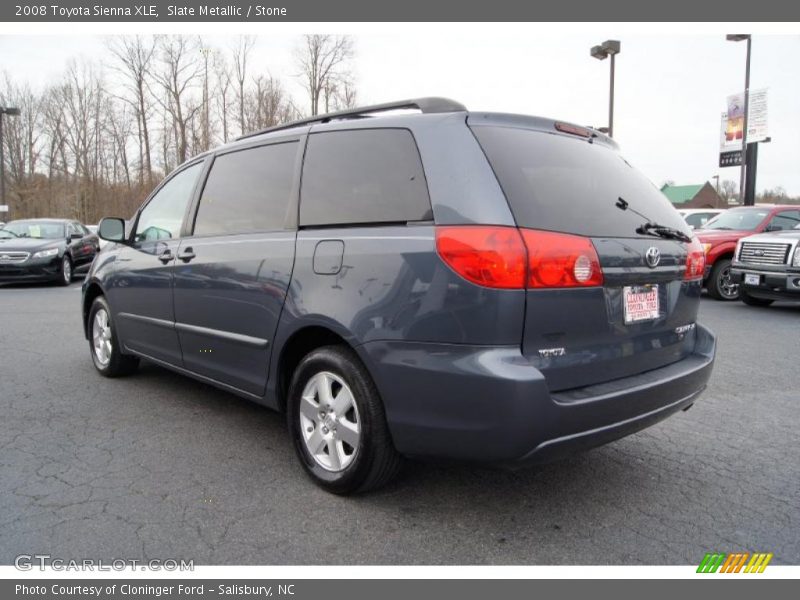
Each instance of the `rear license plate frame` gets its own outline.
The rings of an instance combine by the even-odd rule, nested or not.
[[[659,294],[659,284],[645,284],[641,285],[624,286],[622,295],[623,305],[623,312],[624,324],[629,325],[657,320],[661,315],[661,304]]]

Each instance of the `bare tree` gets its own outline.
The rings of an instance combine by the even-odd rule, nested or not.
[[[242,134],[246,133],[245,122],[245,102],[246,104],[245,84],[247,79],[248,65],[250,55],[255,43],[255,38],[251,36],[240,36],[238,40],[238,44],[233,48],[232,53],[233,67],[237,85],[237,100],[239,108],[239,121],[240,131]]]
[[[107,180],[114,182],[118,182],[122,180],[129,189],[132,185],[128,152],[128,145],[133,133],[133,126],[134,118],[132,114],[132,107],[126,103],[114,103],[111,99],[107,99],[106,113],[108,117],[107,122],[108,133],[112,142],[111,147],[106,150],[110,153],[110,161],[111,171]]]
[[[10,182],[19,193],[26,182],[35,172],[40,154],[40,135],[41,111],[40,99],[31,89],[27,82],[17,86],[6,73],[4,77],[4,90],[0,95],[0,105],[20,108],[20,115],[13,119],[9,119],[4,122],[4,145],[6,161],[8,168],[7,172]]]
[[[757,194],[757,198],[758,202],[780,204],[789,203],[791,200],[783,186],[778,185],[777,187],[764,189],[760,194]]]
[[[246,96],[245,103],[245,123],[248,131],[253,131],[277,125],[292,120],[295,114],[294,108],[283,88],[280,81],[268,75],[261,75],[253,79],[252,88]]]
[[[58,176],[69,177],[69,165],[66,158],[64,123],[65,117],[63,107],[59,99],[60,95],[60,89],[56,87],[47,89],[42,95],[43,129],[43,134],[48,141],[45,159],[48,169],[47,175],[50,182]]]
[[[336,91],[343,82],[350,79],[348,64],[354,55],[353,42],[349,36],[343,36],[313,34],[303,36],[303,40],[300,46],[296,49],[295,60],[300,70],[300,75],[303,81],[303,85],[309,96],[311,115],[319,114],[321,100],[330,107],[330,101],[335,97]]]
[[[337,97],[337,109],[350,109],[356,107],[358,103],[357,92],[354,82],[350,78],[346,78],[339,87]]]
[[[125,88],[128,94],[125,98],[135,109],[138,131],[139,153],[139,184],[150,183],[152,179],[152,170],[150,129],[148,123],[148,118],[150,111],[150,99],[148,83],[153,67],[154,57],[156,50],[156,43],[153,37],[138,36],[113,38],[109,45],[109,49],[118,62],[113,68],[125,76]]]
[[[213,56],[213,67],[215,78],[215,83],[214,94],[216,101],[216,106],[222,130],[222,138],[223,142],[227,142],[230,136],[229,111],[233,101],[233,78],[229,64],[224,56],[217,50]]]
[[[732,199],[738,198],[738,186],[736,182],[732,180],[724,180],[720,182],[720,194],[726,201],[730,201]]]
[[[59,88],[58,99],[63,104],[64,114],[64,140],[65,146],[73,162],[72,170],[80,180],[80,185],[75,191],[75,202],[72,209],[73,215],[83,220],[87,219],[89,206],[93,202],[99,181],[101,168],[100,153],[105,116],[104,88],[101,76],[91,63],[71,61],[68,65],[64,82]]]
[[[201,129],[202,137],[198,140],[200,149],[204,151],[208,150],[212,145],[211,134],[209,84],[209,59],[214,49],[205,45],[202,38],[198,38],[198,42],[199,50],[202,56],[203,68],[202,114],[202,127]]]
[[[24,82],[0,75],[0,105],[18,106],[22,114],[8,121],[4,142],[8,180],[8,198],[14,218],[35,216],[72,217],[92,222],[107,214],[129,215],[140,204],[156,180],[196,153],[207,149],[218,137],[227,141],[240,130],[245,132],[278,124],[300,117],[301,112],[279,78],[253,68],[251,53],[255,39],[242,37],[232,55],[214,48],[196,36],[136,36],[116,39],[108,44],[110,59],[107,63],[87,59],[69,62],[61,78],[39,92]],[[354,104],[355,90],[345,62],[325,59],[323,52],[318,81],[324,83],[318,101],[333,109]]]
[[[171,118],[173,134],[175,138],[176,159],[178,166],[187,160],[189,152],[188,127],[196,112],[202,107],[201,103],[192,102],[191,95],[201,76],[203,66],[195,40],[182,36],[159,36],[157,41],[160,53],[161,67],[156,73],[155,78],[165,93],[166,98],[156,96]]]

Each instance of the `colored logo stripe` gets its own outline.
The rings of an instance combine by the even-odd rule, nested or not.
[[[741,569],[748,557],[750,556],[749,553],[735,553],[729,555],[722,567],[720,573],[738,573]]]
[[[707,553],[701,562],[697,570],[698,573],[715,573],[726,557],[726,554],[716,553]]]
[[[763,573],[773,556],[773,553],[754,553],[746,568],[744,570],[745,573]]]
[[[745,552],[728,554],[722,553],[706,553],[696,571],[698,573],[737,573],[741,572],[748,573],[763,573],[769,563],[773,557],[773,553],[749,553]]]

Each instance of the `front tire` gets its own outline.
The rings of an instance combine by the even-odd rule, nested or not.
[[[740,288],[739,296],[742,301],[746,304],[750,306],[764,307],[772,304],[775,301],[771,299],[764,299],[752,296],[748,294],[745,290]]]
[[[63,286],[69,286],[72,280],[73,268],[72,261],[68,255],[64,255],[62,259],[60,276],[57,280],[58,285]]]
[[[376,489],[391,480],[398,473],[402,459],[395,449],[389,433],[383,405],[374,382],[357,356],[348,348],[341,346],[326,346],[313,351],[304,358],[295,370],[289,390],[287,405],[287,423],[298,456],[305,470],[318,485],[330,492],[344,495]]]
[[[707,285],[708,292],[711,297],[718,300],[733,301],[738,299],[740,286],[732,281],[731,276],[731,259],[718,259],[711,271]]]
[[[89,312],[88,324],[90,351],[95,368],[101,375],[112,378],[129,374],[135,371],[139,363],[139,359],[133,356],[122,354],[111,316],[111,309],[103,296],[98,296],[93,302]]]

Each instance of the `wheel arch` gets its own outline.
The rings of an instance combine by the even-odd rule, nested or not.
[[[82,305],[82,319],[84,335],[87,340],[89,339],[88,324],[88,318],[90,309],[95,299],[100,296],[105,296],[105,292],[97,281],[93,281],[88,284],[83,294]]]
[[[735,254],[736,245],[735,243],[731,245],[726,244],[720,249],[713,253],[713,260],[710,261],[710,266],[712,269],[716,265],[719,260],[729,259],[732,260]]]
[[[318,348],[331,345],[339,345],[347,347],[357,355],[369,373],[369,368],[364,362],[362,355],[357,350],[342,334],[327,326],[318,324],[310,324],[301,327],[292,332],[281,346],[276,363],[275,396],[277,407],[281,412],[285,411],[288,391],[294,371],[302,359],[311,352]]]

